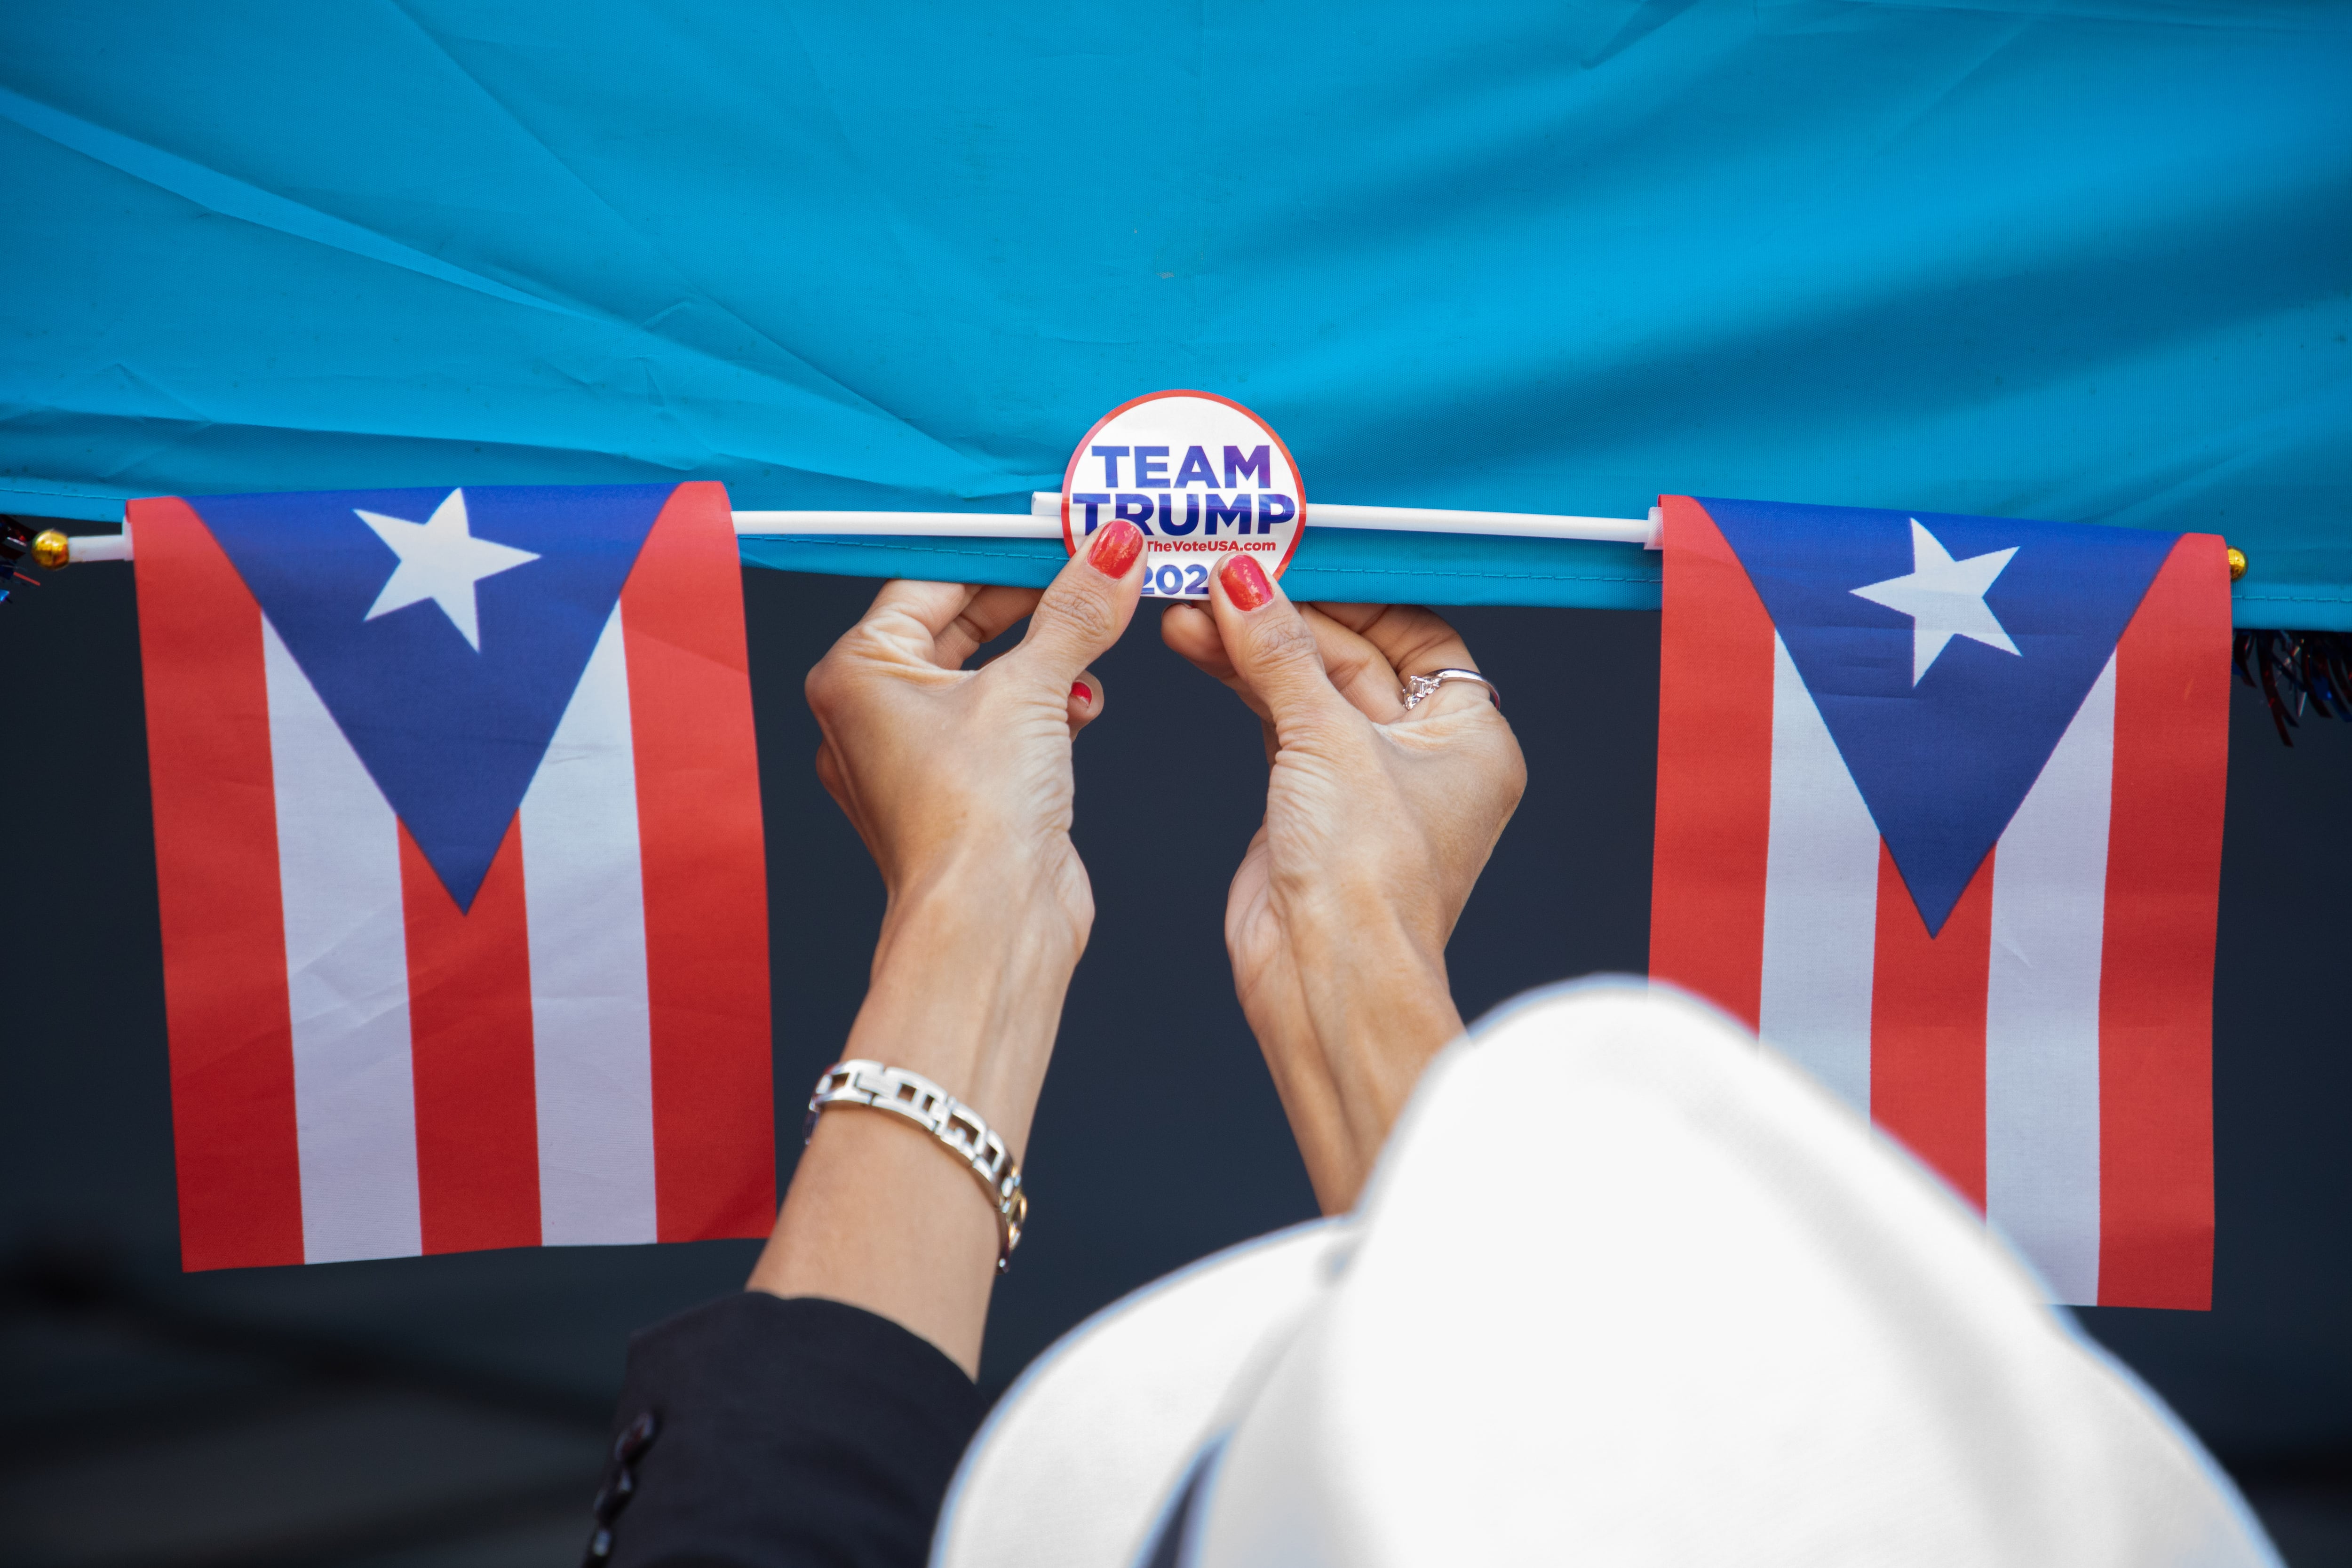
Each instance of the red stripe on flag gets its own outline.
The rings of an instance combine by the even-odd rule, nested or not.
[[[621,596],[635,762],[650,1009],[658,1237],[665,1241],[766,1235],[775,1217],[775,1182],[763,836],[741,595],[741,571],[728,498],[720,484],[680,484],[656,522]]]
[[[2118,643],[2112,805],[2100,996],[2101,1192],[2100,1304],[2206,1310],[2210,1304],[2212,1247],[2211,996],[2226,779],[2230,612],[2223,540],[2192,533],[2180,538]]]
[[[461,912],[404,824],[398,830],[407,957],[422,1246],[426,1254],[540,1244],[541,1228],[530,974],[520,826],[511,824],[469,910]]]
[[[261,613],[234,568],[191,507],[173,498],[131,500],[127,520],[138,551],[137,589],[156,849],[184,1268],[191,1270],[302,1262],[303,1235],[290,1020]]]
[[[1989,980],[1994,855],[1988,854],[1938,933],[1931,938],[1895,862],[1882,842],[1872,1016],[1871,1112],[1874,1122],[1908,1147],[1982,1211],[1985,1205],[1986,1017]]]
[[[1652,976],[1702,995],[1755,1028],[1759,1012],[1770,799],[1774,656],[1772,625],[1744,569],[1702,506],[1688,497],[1662,497],[1664,518],[1664,577],[1650,964]]]

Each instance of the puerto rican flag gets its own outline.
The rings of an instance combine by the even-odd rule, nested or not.
[[[722,486],[493,488],[147,500],[131,503],[157,851],[184,1262],[191,1269],[387,1257],[514,1246],[667,1241],[764,1234],[773,1217],[774,1172],[762,836],[736,542]]]
[[[2212,1238],[2210,1006],[2226,763],[2230,610],[2222,540],[2048,522],[1664,497],[1665,563],[1651,972],[1733,1012],[1940,1173],[2034,1262],[2059,1301],[2198,1309],[2210,1305]]]

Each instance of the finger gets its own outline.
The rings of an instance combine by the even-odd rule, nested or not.
[[[1392,665],[1372,643],[1312,605],[1301,608],[1302,616],[1315,632],[1329,681],[1353,708],[1377,722],[1389,723],[1404,714],[1400,679]]]
[[[1225,650],[1221,634],[1209,606],[1185,603],[1171,605],[1162,615],[1161,627],[1162,641],[1197,668],[1234,691],[1262,721],[1269,717],[1268,710],[1239,675]]]
[[[1214,619],[1207,605],[1178,601],[1168,605],[1161,618],[1162,643],[1213,678],[1228,683],[1235,678],[1234,667],[1227,655]]]
[[[1068,706],[1070,731],[1072,737],[1104,711],[1105,691],[1101,679],[1091,668],[1082,672],[1070,687]]]
[[[1402,713],[1399,679],[1386,659],[1366,640],[1311,605],[1300,606],[1300,616],[1314,633],[1330,682],[1358,710],[1381,723],[1392,721]],[[1198,668],[1236,692],[1263,720],[1269,711],[1236,671],[1208,610],[1190,604],[1171,605],[1162,616],[1162,641]]]
[[[858,624],[843,641],[852,647],[881,647],[892,654],[950,669],[960,668],[978,647],[997,637],[1032,611],[1039,595],[1034,589],[899,580],[887,583]]]
[[[1479,668],[1460,636],[1449,623],[1424,607],[1407,605],[1320,604],[1314,607],[1376,648],[1398,677],[1430,673],[1439,668]]]
[[[1314,629],[1249,554],[1228,555],[1212,577],[1212,612],[1226,653],[1241,683],[1264,705],[1262,710],[1286,740],[1296,729],[1328,722],[1347,706],[1327,674]]]
[[[946,668],[960,668],[981,647],[1033,613],[1042,593],[1035,589],[1003,586],[981,587],[970,603],[938,636],[936,642],[938,661]]]
[[[1209,608],[1186,602],[1171,605],[1161,617],[1162,642],[1235,693],[1261,721],[1266,760],[1272,763],[1279,746],[1267,708],[1239,675],[1226,653],[1217,626]]]
[[[887,651],[929,663],[936,661],[939,638],[971,605],[982,589],[971,584],[894,580],[885,584],[860,620],[837,646],[846,647],[878,645]]]
[[[1096,532],[1090,542],[1066,564],[1037,603],[1023,642],[992,667],[1053,690],[1066,690],[1091,663],[1117,641],[1131,618],[1140,595],[1145,538],[1131,521],[1118,519]]]

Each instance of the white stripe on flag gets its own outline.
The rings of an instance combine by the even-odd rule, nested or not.
[[[394,814],[289,650],[265,619],[264,655],[289,999],[305,1261],[315,1262],[418,1254],[422,1250],[404,910],[397,825]]]
[[[2036,1264],[2061,1301],[2090,1305],[2097,1300],[2101,1199],[2099,1007],[2116,708],[2116,663],[2112,656],[1999,842],[1995,858],[1986,1035],[1986,1187],[1988,1216]]]
[[[1759,1034],[1867,1116],[1870,1105],[1872,1009],[1880,850],[1879,832],[1785,646],[1776,633],[1769,814]]]
[[[633,738],[623,632],[615,606],[520,807],[535,1054],[542,1241],[549,1246],[650,1242],[657,1237],[648,988]]]

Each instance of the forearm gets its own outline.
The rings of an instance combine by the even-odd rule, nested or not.
[[[1092,902],[1071,860],[974,856],[895,893],[877,945],[868,993],[842,1055],[876,1059],[922,1073],[978,1110],[1018,1155],[1024,1151],[1073,972],[1085,945]],[[1060,885],[1064,867],[1077,877],[1075,889]]]
[[[1286,996],[1265,996],[1245,1009],[1267,1058],[1321,1207],[1328,1214],[1351,1206],[1427,1062],[1464,1028],[1447,982],[1441,942],[1396,918],[1387,905],[1346,919],[1303,913],[1291,922],[1295,972]]]
[[[843,1053],[919,1072],[974,1108],[1021,1157],[1081,941],[1056,906],[974,868],[934,877],[894,898],[878,949],[870,989]],[[974,1373],[998,1252],[997,1218],[978,1182],[951,1152],[901,1120],[851,1107],[824,1113],[795,1172],[777,1224],[749,1284],[779,1296],[818,1296],[865,1308],[906,1326]]]

